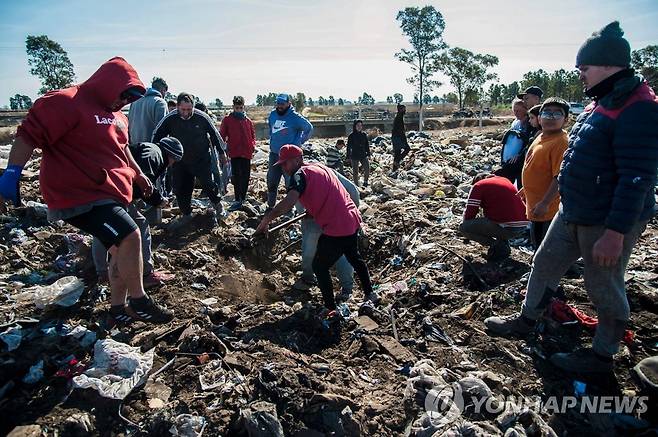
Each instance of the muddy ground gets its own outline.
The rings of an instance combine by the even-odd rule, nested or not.
[[[262,401],[275,405],[275,412],[257,417],[275,417],[285,435],[428,435],[413,425],[425,410],[406,395],[409,365],[426,358],[462,377],[475,371],[491,371],[486,381],[495,396],[572,396],[574,380],[585,382],[588,394],[634,395],[639,391],[628,370],[638,361],[658,351],[658,307],[655,296],[658,279],[658,226],[653,219],[633,255],[626,275],[634,338],[617,356],[614,376],[592,378],[566,374],[552,367],[545,356],[591,342],[592,333],[577,324],[564,325],[547,318],[538,333],[523,341],[489,337],[484,331],[483,319],[492,314],[510,314],[519,308],[532,254],[525,241],[515,242],[511,258],[497,265],[484,261],[482,247],[464,242],[456,232],[472,175],[490,168],[498,161],[501,126],[463,128],[432,133],[431,139],[417,138],[404,170],[394,179],[387,176],[392,161],[385,141],[375,146],[370,187],[361,191],[366,234],[363,251],[383,302],[366,318],[357,316],[364,296],[358,287],[348,305],[351,314],[342,325],[325,327],[316,316],[321,299],[317,288],[308,293],[291,290],[300,263],[298,227],[283,232],[256,248],[247,247],[248,233],[259,221],[245,212],[233,213],[215,229],[201,203],[194,221],[182,233],[170,233],[165,226],[153,226],[155,266],[176,274],[174,281],[150,292],[154,298],[176,311],[175,321],[161,327],[138,322],[120,330],[104,330],[107,290],[96,283],[87,240],[79,241],[72,227],[47,223],[34,206],[11,210],[2,220],[0,235],[0,332],[19,323],[24,331],[19,349],[0,353],[0,434],[22,424],[37,435],[170,435],[177,415],[190,414],[205,418],[204,435],[272,435],[273,430],[257,432],[249,423],[250,412],[267,410]],[[152,374],[167,363],[173,363],[145,385],[135,388],[123,401],[104,398],[91,389],[72,389],[71,374],[59,374],[72,354],[84,369],[93,359],[93,347],[56,333],[63,325],[82,325],[98,335],[156,351]],[[33,303],[14,300],[21,285],[45,284],[72,273],[85,281],[85,290],[75,306],[37,309]],[[559,435],[637,434],[646,431],[617,427],[609,416],[581,414],[573,409],[557,414],[541,413],[541,418]],[[561,281],[568,302],[591,315],[595,314],[577,274]],[[504,434],[514,424],[497,424],[495,415],[470,415],[467,411],[454,424],[468,420],[486,434]],[[254,208],[262,207],[265,193],[263,154],[257,154],[250,194]],[[210,390],[202,390],[199,377],[219,360],[226,383]],[[24,201],[40,201],[36,179],[37,161],[29,168],[22,184]],[[22,379],[38,360],[44,360],[44,377],[32,385]],[[550,431],[517,425],[516,435],[547,435]],[[25,241],[13,241],[17,227],[25,231]],[[318,151],[333,140],[312,141]],[[461,428],[452,428],[453,435],[470,435]],[[167,393],[154,396],[153,383],[163,390]],[[177,211],[165,210],[165,223]],[[440,336],[428,334],[428,323]]]

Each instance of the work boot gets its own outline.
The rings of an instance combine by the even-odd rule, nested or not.
[[[350,300],[352,296],[352,290],[342,289],[341,291],[336,298],[337,303],[338,302],[346,302]]]
[[[153,323],[167,323],[173,319],[173,312],[165,307],[161,306],[156,303],[148,296],[136,299],[130,299],[129,308],[134,314],[137,319]]]
[[[219,202],[213,204],[213,208],[216,216],[218,219],[221,218],[223,218],[225,214],[224,209],[224,208],[221,201],[217,201]]]
[[[484,320],[485,327],[493,333],[502,336],[512,336],[514,335],[524,337],[528,334],[534,331],[535,321],[518,313],[506,316],[493,316]]]
[[[594,352],[592,348],[582,348],[570,353],[555,353],[550,358],[550,362],[557,367],[565,371],[575,373],[608,373],[612,372],[614,368],[613,363],[613,357],[600,355]]]
[[[511,253],[511,249],[507,241],[500,241],[490,247],[486,257],[488,261],[493,262],[499,262],[504,260],[509,257]]]
[[[313,287],[316,285],[314,281],[312,282],[302,277],[301,277],[293,284],[292,288],[299,291],[308,291]]]

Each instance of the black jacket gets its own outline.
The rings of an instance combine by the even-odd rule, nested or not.
[[[146,143],[139,143],[134,145],[130,145],[130,151],[135,161],[145,175],[150,180],[154,187],[153,193],[149,198],[145,198],[142,191],[137,184],[133,184],[133,200],[139,199],[143,199],[147,204],[155,206],[162,204],[164,196],[156,187],[163,184],[157,184],[158,179],[165,173],[167,166],[167,158],[163,153],[160,147],[156,144],[144,142]]]
[[[366,133],[362,132],[359,132],[355,130],[348,136],[347,143],[347,158],[349,159],[360,160],[370,156],[370,152],[369,141]]]
[[[590,104],[578,118],[569,135],[569,147],[565,153],[558,179],[564,218],[569,222],[582,225],[603,225],[607,228],[624,234],[630,231],[637,222],[646,220],[654,215],[656,174],[658,166],[658,99],[654,92],[642,78],[626,72],[619,72],[593,88],[608,86],[610,90]]]
[[[225,155],[226,146],[215,126],[211,118],[205,113],[195,108],[191,119],[184,120],[180,117],[177,110],[170,111],[160,122],[156,127],[153,136],[152,142],[156,143],[166,136],[172,136],[179,140],[183,146],[185,151],[182,162],[189,165],[210,162],[211,159],[210,150],[211,145],[217,149],[219,155]]]
[[[395,137],[405,137],[406,139],[406,132],[404,122],[404,116],[403,114],[398,112],[395,117],[394,119],[392,131],[392,136]]]

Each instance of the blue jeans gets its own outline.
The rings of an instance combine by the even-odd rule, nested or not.
[[[288,186],[289,182],[289,178],[283,172],[282,167],[273,165],[279,160],[279,153],[270,152],[269,156],[267,178],[266,176],[267,184],[267,201],[268,207],[273,207],[276,203],[278,188],[282,176],[283,176],[285,185]]]
[[[306,282],[315,283],[315,276],[313,272],[312,264],[317,250],[318,243],[322,230],[315,220],[311,219],[303,219],[301,223],[302,233],[302,277]],[[353,277],[354,269],[343,254],[334,266],[336,269],[338,278],[342,289],[348,291],[352,291],[354,282]]]

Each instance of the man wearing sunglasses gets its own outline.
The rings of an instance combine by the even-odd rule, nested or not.
[[[618,22],[612,22],[588,38],[578,51],[576,64],[587,95],[594,100],[578,118],[569,135],[569,145],[564,157],[558,180],[561,202],[560,210],[551,223],[546,236],[535,256],[521,312],[507,317],[491,317],[485,320],[486,328],[499,335],[526,335],[533,331],[535,323],[554,296],[559,282],[572,263],[580,257],[584,260],[584,286],[597,311],[598,323],[591,347],[552,355],[549,361],[563,370],[580,373],[608,373],[613,371],[613,355],[618,352],[631,313],[625,291],[625,272],[632,250],[654,212],[655,204],[654,189],[658,167],[658,100],[646,81],[630,68],[630,47]]]
[[[37,100],[19,127],[10,154],[8,167],[0,178],[0,212],[5,210],[5,202],[10,200],[16,205],[20,204],[19,181],[22,170],[32,155],[34,148],[41,148],[40,189],[48,208],[49,221],[62,220],[99,239],[111,254],[110,269],[111,303],[110,322],[130,322],[136,319],[158,323],[169,322],[173,316],[172,312],[156,304],[144,291],[140,232],[134,220],[128,215],[126,208],[133,198],[133,182],[148,197],[153,190],[153,186],[134,160],[128,147],[128,121],[121,108],[141,97],[146,90],[135,69],[122,58],[116,57],[106,62],[86,81],[78,85],[50,92]],[[130,296],[130,303],[126,305],[126,295]]]

